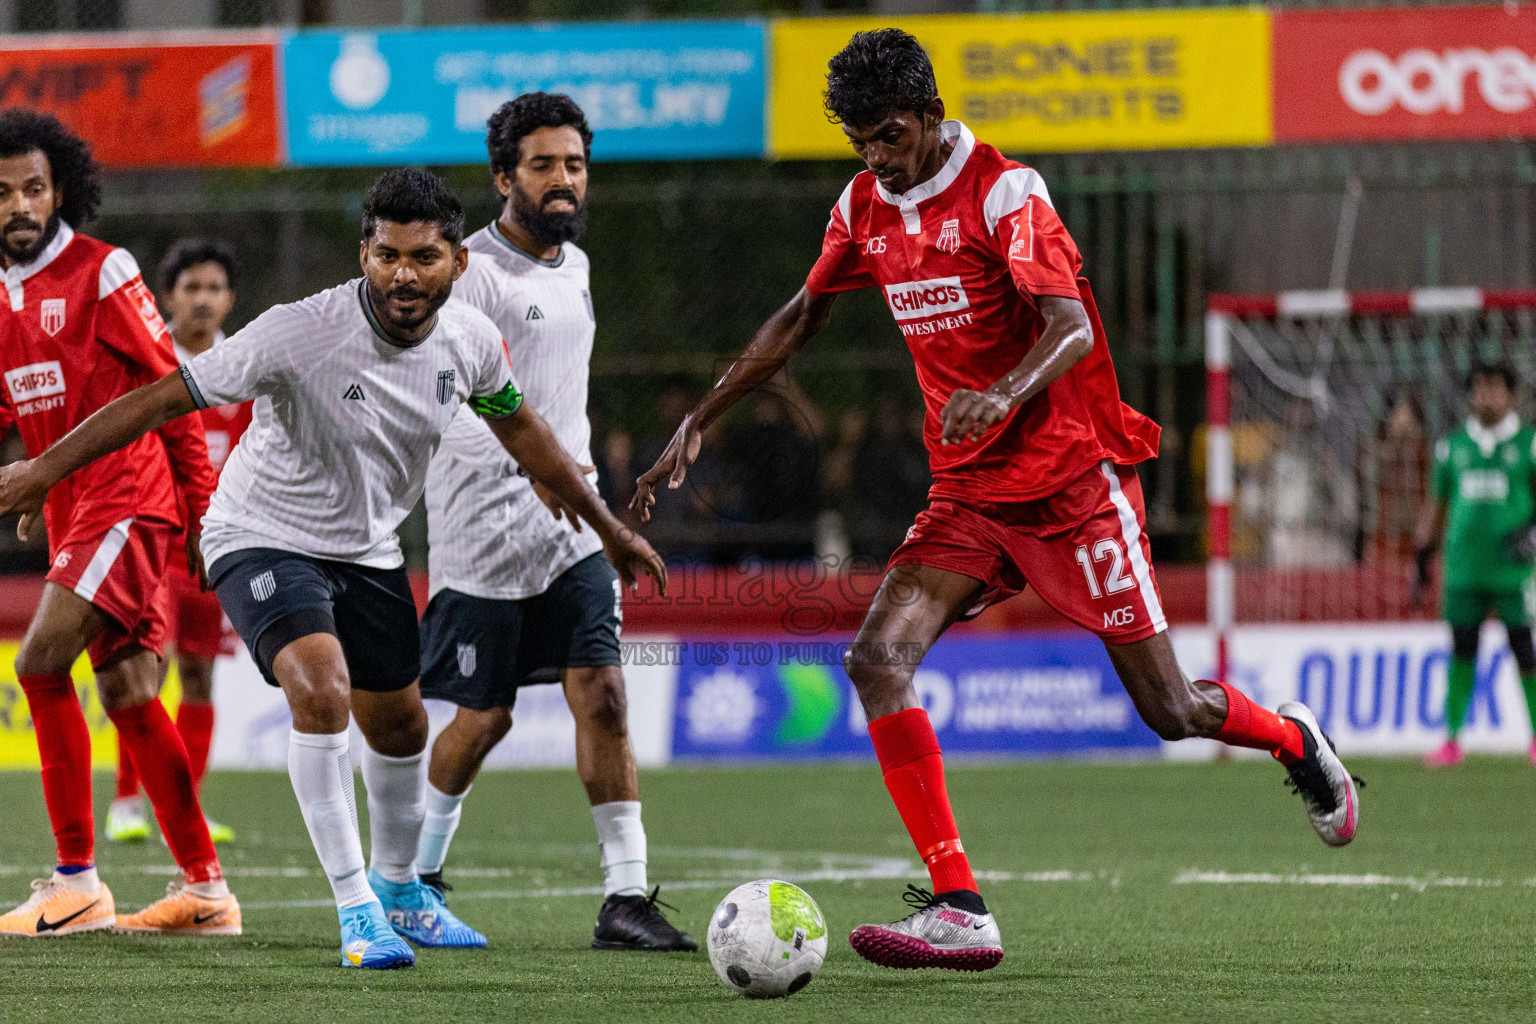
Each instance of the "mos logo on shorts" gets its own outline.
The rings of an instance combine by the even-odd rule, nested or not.
[[[273,571],[267,570],[252,578],[249,585],[252,595],[257,602],[263,602],[275,594],[276,586]]]
[[[457,648],[457,661],[461,677],[469,678],[474,675],[476,666],[476,648],[475,644],[458,643]]]

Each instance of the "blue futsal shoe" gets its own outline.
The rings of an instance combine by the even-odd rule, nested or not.
[[[360,906],[339,910],[343,955],[342,966],[380,970],[410,967],[415,964],[415,955],[409,945],[396,935],[380,904],[371,901]]]
[[[439,892],[417,879],[404,883],[393,883],[372,870],[368,874],[369,884],[381,900],[388,922],[399,935],[422,947],[433,948],[484,948],[489,944],[486,936],[465,924],[448,910]]]

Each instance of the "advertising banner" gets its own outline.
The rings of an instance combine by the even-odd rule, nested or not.
[[[176,42],[130,36],[53,37],[0,37],[0,107],[25,106],[48,111],[88,139],[98,160],[113,167],[270,166],[281,160],[275,81],[276,36],[257,32],[201,35]]]
[[[290,158],[297,165],[365,165],[407,162],[478,163],[486,161],[486,120],[499,105],[521,93],[540,90],[570,94],[584,110],[594,134],[593,159],[664,159],[761,155],[763,148],[763,29],[761,23],[722,21],[539,26],[373,32],[305,32],[288,37],[283,48]]]
[[[914,681],[946,754],[1044,756],[1103,751],[1156,753],[1160,741],[1138,718],[1097,638],[1080,633],[1028,633],[996,637],[943,639],[922,660]],[[690,637],[679,658],[673,753],[678,758],[738,760],[873,757],[864,713],[840,661],[849,638],[800,642],[782,638],[714,640]]]
[[[769,148],[775,158],[852,157],[840,127],[827,122],[822,107],[827,61],[857,31],[896,25],[914,34],[928,51],[949,116],[964,120],[980,139],[1008,152],[1108,150],[1267,144],[1271,140],[1269,20],[1264,10],[1237,9],[994,16],[921,16],[886,19],[859,18],[789,19],[772,22]]]
[[[1285,11],[1273,14],[1275,136],[1282,141],[1301,141],[1530,137],[1536,133],[1536,12],[1511,4],[1501,6],[1396,8],[1388,10]]]
[[[1234,630],[1230,646],[1231,682],[1270,709],[1286,700],[1300,700],[1312,709],[1343,755],[1423,755],[1443,741],[1447,667],[1450,654],[1450,631],[1443,623],[1354,623],[1336,624],[1241,626]],[[1461,742],[1472,753],[1518,753],[1527,750],[1532,738],[1524,697],[1502,625],[1488,623],[1482,633],[1474,696]],[[1175,629],[1173,638],[1182,665],[1191,677],[1211,672],[1215,654],[1210,632],[1202,627]],[[1173,757],[1210,756],[1216,745],[1205,740],[1167,744],[1167,753]]]

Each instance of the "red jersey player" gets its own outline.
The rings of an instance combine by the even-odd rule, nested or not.
[[[195,784],[199,787],[206,769],[214,725],[212,694],[214,661],[222,653],[234,654],[234,633],[213,591],[208,590],[175,558],[168,568],[163,598],[167,604],[168,638],[174,643],[182,693],[175,724],[189,755]],[[163,308],[170,317],[169,329],[176,361],[183,364],[223,339],[221,328],[234,303],[238,261],[229,246],[210,239],[186,238],[174,242],[160,263],[158,275]],[[109,809],[104,833],[109,840],[130,842],[148,839],[150,829],[132,760],[120,739],[116,798]],[[206,408],[199,415],[213,472],[217,475],[253,417],[251,402]],[[216,843],[234,840],[234,830],[209,818],[209,833]],[[173,550],[185,546],[186,536],[178,535]]]
[[[1230,744],[1269,750],[1285,765],[1319,835],[1332,846],[1351,841],[1359,818],[1356,788],[1308,709],[1296,702],[1268,712],[1223,682],[1188,681],[1175,661],[1149,560],[1141,489],[1133,465],[1155,456],[1159,428],[1120,401],[1114,370],[1076,247],[1060,221],[1038,172],[1007,159],[945,115],[929,60],[915,38],[894,28],[857,34],[829,64],[826,106],[869,169],[854,177],[832,211],[820,256],[803,289],[759,330],[747,350],[683,423],[657,464],[638,480],[634,506],[645,518],[658,482],[677,489],[701,447],[703,431],[742,395],[770,379],[823,325],[838,291],[879,287],[913,355],[926,403],[925,437],[934,478],[929,504],[896,552],[845,664],[869,720],[871,739],[891,795],[935,887],[906,894],[917,911],[893,925],[856,928],[849,941],[862,956],[882,966],[984,970],[1002,960],[1001,936],[978,891],[947,800],[939,743],[912,685],[917,659],[951,623],[1032,585],[1058,612],[1100,636],[1139,713],[1162,738],[1213,737]]]
[[[172,557],[196,559],[195,547],[172,553],[172,537],[184,524],[194,538],[214,484],[202,435],[191,422],[173,423],[77,473],[49,493],[44,510],[52,563],[39,607],[16,657],[15,671],[27,698],[39,746],[44,794],[57,844],[57,868],[50,878],[36,882],[30,900],[0,918],[0,935],[43,936],[98,929],[230,935],[240,931],[240,908],[227,888],[198,803],[186,752],[158,696],[163,619],[157,595]],[[0,114],[0,258],[9,302],[0,317],[0,396],[33,457],[110,401],[176,368],[165,328],[131,255],[71,229],[92,217],[99,200],[99,172],[85,144],[50,115],[15,108]],[[104,706],[130,751],[183,876],[162,899],[136,914],[116,915],[112,896],[94,869],[90,734],[68,673],[81,651],[89,651]],[[17,531],[24,537],[35,516],[26,514]]]

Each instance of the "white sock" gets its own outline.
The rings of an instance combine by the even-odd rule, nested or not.
[[[362,758],[362,770],[370,816],[370,868],[391,882],[406,883],[416,879],[414,864],[425,812],[424,789],[426,782],[426,763],[425,750],[406,757],[393,757],[381,754],[365,745]]]
[[[366,879],[356,810],[353,773],[348,750],[348,733],[326,734],[309,734],[291,730],[288,757],[290,779],[315,850],[332,886],[338,908],[345,909],[377,900]]]
[[[55,871],[52,880],[62,884],[71,891],[88,895],[93,895],[99,891],[101,884],[96,867],[92,866],[84,870],[67,874]]]
[[[591,808],[599,839],[602,855],[601,861],[605,880],[605,896],[644,894],[648,888],[647,873],[647,842],[641,819],[641,805],[639,801],[615,801],[596,805]]]
[[[187,890],[193,894],[205,899],[214,900],[222,899],[230,895],[226,880],[222,878],[199,883],[191,883],[186,886]]]
[[[445,862],[448,851],[461,819],[463,802],[472,787],[467,787],[463,793],[456,795],[444,793],[428,782],[426,794],[426,808],[415,858],[415,870],[421,874],[440,872]]]

